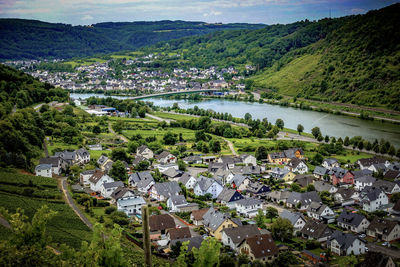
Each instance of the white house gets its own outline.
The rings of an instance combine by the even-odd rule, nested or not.
[[[136,154],[141,156],[147,159],[150,159],[154,157],[154,155],[153,151],[146,146],[144,145],[140,146],[139,146],[136,151]]]
[[[314,219],[319,220],[323,220],[324,218],[328,218],[334,216],[335,214],[331,208],[326,205],[319,202],[313,202],[308,206],[307,211],[307,216]],[[334,217],[333,220],[334,222]]]
[[[86,186],[90,186],[89,179],[94,174],[96,170],[86,170],[88,171],[84,171],[80,173],[80,181],[81,185]]]
[[[141,215],[141,207],[146,204],[146,202],[142,197],[138,196],[130,196],[126,197],[120,198],[117,201],[117,207],[118,211],[122,211],[126,213],[128,216],[132,216],[137,214]]]
[[[324,159],[321,165],[325,168],[329,170],[332,170],[335,166],[336,168],[340,167],[340,164],[338,160],[334,158],[326,158],[328,159]]]
[[[343,210],[339,217],[337,219],[337,224],[338,226],[350,231],[358,233],[362,233],[366,231],[366,230],[370,224],[370,223],[366,218],[364,215],[350,212]]]
[[[98,170],[89,178],[90,189],[95,192],[99,192],[101,191],[101,187],[103,183],[107,183],[114,182],[114,179],[109,176],[103,172]]]
[[[156,199],[158,201],[165,201],[172,196],[178,196],[181,191],[181,189],[176,181],[169,181],[171,182],[158,183],[154,184],[150,189],[149,191],[149,195],[152,199]]]
[[[387,195],[379,188],[371,187],[367,187],[360,193],[360,197],[363,209],[364,210],[368,212],[373,212],[382,208],[383,205],[387,205],[389,201]]]
[[[193,176],[186,172],[179,178],[178,183],[182,183],[187,189],[193,189],[197,181],[197,179]]]
[[[294,228],[294,233],[298,232],[299,231],[305,226],[306,222],[306,221],[302,213],[297,212],[295,213],[289,211],[285,209],[284,209],[280,215],[280,217],[284,219],[288,219],[290,221]]]
[[[245,199],[242,199],[234,202],[237,213],[238,213],[245,217],[252,218],[256,216],[258,212],[259,209],[262,209],[262,204],[263,202],[257,199],[249,198]]]
[[[41,158],[39,161],[39,164],[50,164],[52,167],[52,173],[58,175],[61,173],[62,169],[62,160],[60,157],[56,156],[52,156],[52,157]]]
[[[50,164],[40,164],[35,167],[35,175],[37,176],[50,177],[51,179],[52,175],[52,165]]]
[[[286,169],[292,172],[302,174],[307,173],[309,169],[304,160],[298,158],[294,158],[289,161],[289,163],[285,166],[285,170]]]
[[[255,157],[252,155],[242,154],[241,156],[240,154],[241,161],[242,159],[243,164],[248,165],[255,166],[257,165],[257,161]]]
[[[202,176],[197,179],[197,182],[194,188],[194,194],[198,196],[203,196],[207,194],[208,193],[212,195],[212,198],[217,198],[220,193],[222,192],[223,188],[223,186],[218,183],[214,178],[209,178]]]
[[[354,186],[356,190],[360,191],[364,189],[364,188],[368,186],[372,186],[373,184],[376,180],[375,178],[369,175],[365,175],[357,178],[355,180]]]
[[[229,246],[233,251],[239,252],[239,247],[240,243],[242,243],[244,239],[255,236],[261,234],[260,231],[256,225],[248,224],[250,225],[245,225],[236,227],[226,228],[222,231],[221,241],[225,246]]]
[[[101,190],[100,189],[101,195],[105,198],[110,198],[113,192],[119,187],[124,187],[124,185],[122,181],[117,181],[113,182],[110,182],[104,183],[100,186]]]
[[[154,179],[149,171],[143,171],[141,172],[137,172],[129,175],[128,182],[132,187],[137,188],[138,191],[144,194],[146,194],[151,187],[151,186],[155,184],[155,183]]]
[[[158,155],[155,156],[156,159],[162,164],[176,163],[177,159],[176,156],[167,151],[164,151]]]
[[[334,253],[341,256],[350,255],[352,254],[357,255],[363,254],[367,251],[365,250],[366,246],[366,242],[354,235],[349,233],[344,233],[340,231],[336,230],[332,235],[329,241],[328,240],[328,245],[333,253]]]
[[[80,164],[86,164],[90,162],[90,154],[85,148],[81,148],[77,150],[76,151],[76,157],[79,165]]]

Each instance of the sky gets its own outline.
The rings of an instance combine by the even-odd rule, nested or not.
[[[315,20],[327,17],[339,17],[354,14],[363,14],[370,10],[384,7],[400,1],[392,0],[0,0],[0,18],[14,18],[33,19],[56,23],[63,23],[75,25],[88,25],[100,22],[143,21],[176,20],[231,23],[238,22],[245,23],[284,24],[306,19]]]

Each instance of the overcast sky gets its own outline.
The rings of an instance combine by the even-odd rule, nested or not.
[[[229,23],[238,22],[273,24],[279,23],[283,24],[305,19],[313,20],[328,17],[330,12],[332,17],[338,17],[353,14],[361,14],[373,9],[378,9],[400,1],[390,0],[0,0],[0,18],[14,18],[35,19],[50,22],[58,22],[76,25],[83,25],[111,21],[146,21],[169,20],[179,20]]]

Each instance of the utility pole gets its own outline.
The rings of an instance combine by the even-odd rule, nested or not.
[[[143,247],[144,251],[145,265],[146,267],[150,267],[152,266],[151,255],[150,234],[149,227],[149,213],[148,206],[143,204],[142,209],[142,217],[143,237]]]

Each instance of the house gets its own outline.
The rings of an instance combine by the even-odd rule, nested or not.
[[[351,171],[338,167],[334,167],[331,171],[331,180],[333,184],[333,185],[342,184],[346,184],[353,185],[354,183],[354,176]]]
[[[306,221],[302,213],[296,212],[291,212],[285,209],[284,209],[280,215],[279,216],[284,219],[288,219],[290,221],[294,228],[294,231],[295,233],[299,231],[305,226],[306,222]]]
[[[169,181],[171,182],[157,183],[153,185],[152,185],[149,191],[149,194],[150,198],[155,199],[158,201],[165,201],[172,196],[177,196],[182,191],[180,187],[176,181]]]
[[[265,197],[267,194],[267,193],[271,191],[269,187],[259,182],[250,182],[247,187],[246,190],[250,195],[251,196],[255,196],[261,198],[261,197]]]
[[[260,166],[241,166],[237,165],[232,169],[231,170],[233,174],[251,175],[260,175],[262,172],[262,170]]]
[[[291,170],[284,168],[274,167],[276,168],[271,169],[270,173],[271,177],[278,179],[284,179],[284,177],[290,173],[290,175],[289,177],[285,179],[285,182],[291,181],[294,178],[295,174],[289,171]]]
[[[170,163],[166,164],[158,164],[153,167],[156,168],[162,173],[163,173],[169,169],[175,169],[177,172],[179,169],[179,168],[178,164],[173,163]]]
[[[255,166],[257,165],[257,161],[255,157],[253,155],[243,154],[239,156],[243,164],[250,166]]]
[[[116,202],[117,206],[117,210],[125,212],[127,216],[130,216],[141,215],[141,209],[143,205],[146,205],[146,201],[140,196],[137,196],[129,194],[129,195],[118,198],[117,198]]]
[[[203,217],[205,213],[210,209],[208,208],[205,208],[201,209],[192,211],[190,218],[193,222],[194,225],[203,225]]]
[[[372,176],[373,172],[367,169],[362,169],[364,170],[360,170],[352,171],[352,172],[354,176],[354,179],[356,179],[363,176]]]
[[[167,239],[172,240],[174,240],[186,238],[191,238],[192,236],[189,227],[183,227],[181,228],[171,228],[166,230],[166,233]]]
[[[246,190],[248,186],[251,181],[249,177],[239,174],[235,174],[231,180],[228,182],[231,184],[232,188],[236,189],[240,191]]]
[[[136,151],[137,157],[138,155],[146,159],[150,159],[154,157],[154,154],[152,150],[150,149],[145,145],[142,145],[138,147]]]
[[[308,220],[305,225],[300,231],[301,234],[303,238],[316,240],[320,242],[322,242],[327,241],[330,237],[332,235],[333,231],[332,229],[328,227],[328,225],[320,221],[312,220]]]
[[[368,212],[374,212],[374,211],[382,209],[383,207],[384,206],[388,204],[388,198],[386,194],[379,188],[373,187],[365,187],[360,193],[360,197],[363,210],[367,211]]]
[[[182,175],[182,171],[177,170],[174,168],[170,168],[162,172],[163,175],[168,178],[168,180],[174,181],[178,181],[181,175]]]
[[[201,245],[203,240],[204,240],[202,236],[193,236],[195,237],[188,238],[184,238],[180,239],[170,240],[170,244],[169,242],[170,247],[175,246],[179,241],[181,244],[185,242],[189,242],[187,246],[187,251],[191,251],[193,247],[199,249]]]
[[[296,192],[290,192],[290,193],[286,202],[286,205],[291,208],[297,208],[300,210],[306,210],[311,203],[314,202],[322,202],[319,196],[316,191],[312,191],[310,192],[306,192],[302,193]]]
[[[122,181],[116,181],[112,182],[104,183],[100,186],[100,191],[102,196],[105,198],[110,198],[112,193],[119,187],[124,187],[124,185]]]
[[[196,203],[188,203],[183,195],[175,195],[168,198],[167,203],[167,207],[169,208],[170,212],[189,212],[194,210],[198,210],[198,204]]]
[[[145,161],[149,160],[148,159],[140,155],[137,155],[133,161],[132,160],[132,165],[135,166],[139,165],[141,162]]]
[[[377,217],[375,217],[370,224],[367,229],[367,235],[378,239],[381,240],[389,242],[400,239],[400,226],[398,222],[394,220],[390,220]]]
[[[349,230],[356,233],[364,233],[370,224],[370,223],[366,218],[364,215],[356,213],[349,212],[345,210],[343,210],[339,217],[337,219],[337,225],[342,228]]]
[[[217,200],[219,202],[222,204],[226,205],[230,208],[232,208],[236,205],[234,203],[239,200],[242,199],[243,199],[243,197],[237,190],[224,187],[220,194],[218,195]]]
[[[178,183],[182,183],[187,189],[193,189],[197,181],[195,177],[190,174],[186,172],[185,173],[184,172],[180,178],[179,177]]]
[[[373,185],[373,186],[381,189],[386,194],[390,196],[391,195],[395,193],[399,193],[400,192],[400,188],[399,184],[381,179],[377,179]]]
[[[281,203],[286,203],[288,198],[291,193],[290,191],[271,191],[266,194],[266,199],[270,200],[277,203],[283,202]]]
[[[158,155],[155,156],[159,163],[163,164],[176,163],[177,158],[174,155],[167,151],[164,151]]]
[[[35,167],[35,175],[38,176],[48,177],[51,178],[52,176],[52,165],[50,164],[40,164]]]
[[[292,159],[294,158],[303,159],[304,157],[304,153],[302,149],[300,148],[292,148],[290,149],[282,151],[284,152],[279,152],[269,153],[268,156],[268,160],[270,163],[279,164],[284,164],[288,162]]]
[[[69,166],[71,166],[79,163],[78,157],[76,151],[70,151],[64,150],[66,151],[59,152],[55,152],[54,155],[56,157],[58,157],[64,160],[68,165]]]
[[[209,162],[208,168],[208,172],[213,173],[211,174],[215,174],[218,170],[222,169],[221,170],[225,171],[229,170],[228,166],[226,164],[217,162],[211,162],[210,164]]]
[[[230,169],[233,169],[237,163],[242,163],[242,160],[240,158],[229,156],[222,156],[216,161],[219,163],[227,166],[229,170]]]
[[[385,179],[394,180],[399,180],[400,178],[400,171],[398,170],[387,170],[385,173],[383,178]]]
[[[167,229],[174,228],[176,228],[176,225],[174,219],[171,215],[167,214],[161,214],[159,215],[154,215],[150,216],[149,220],[150,234],[150,239],[153,240],[158,240],[161,236],[165,234]]]
[[[101,170],[104,171],[107,169],[108,169],[108,165],[112,165],[113,161],[106,156],[104,155],[102,155],[97,161],[98,164]]]
[[[333,222],[335,218],[334,217],[335,214],[331,208],[326,205],[321,203],[322,202],[313,202],[308,206],[307,211],[307,216],[309,217],[320,221],[325,219],[328,223]]]
[[[221,240],[222,236],[222,233],[221,233],[223,229],[228,228],[237,227],[242,225],[240,220],[235,218],[236,219],[232,219],[229,214],[219,212],[213,208],[210,208],[203,216],[203,224],[210,235],[214,236],[216,239]]]
[[[155,183],[154,179],[149,171],[143,171],[141,172],[137,172],[129,175],[128,182],[132,187],[137,188],[138,191],[142,193],[147,193],[151,187],[151,186],[155,184]]]
[[[345,256],[353,254],[353,255],[357,255],[364,254],[366,251],[366,241],[365,241],[350,233],[344,233],[340,231],[336,230],[332,235],[328,243],[328,246],[332,252],[340,256]]]
[[[375,252],[369,251],[369,252],[365,254],[364,261],[360,263],[359,267],[396,267],[396,264],[391,257],[386,255],[379,252]]]
[[[355,179],[354,187],[359,191],[363,190],[366,186],[371,186],[375,183],[376,179],[373,177],[369,175],[364,175],[366,176],[363,176],[356,178]]]
[[[314,180],[314,177],[309,175],[303,175],[299,174],[298,176],[297,174],[293,180],[293,183],[295,183],[299,185],[301,187],[306,187],[310,184],[313,184]]]
[[[331,194],[335,194],[333,193],[337,192],[338,188],[332,185],[331,184],[324,181],[317,180],[316,182],[315,180],[313,184],[315,189],[318,192],[323,192],[325,191],[330,193]]]
[[[321,165],[323,166],[321,167],[327,168],[325,169],[332,170],[333,168],[337,168],[340,167],[340,164],[338,160],[334,158],[326,158],[328,159],[324,159]]]
[[[270,234],[261,234],[263,235],[258,235],[244,239],[239,246],[240,253],[248,255],[250,260],[252,261],[256,260],[260,261],[264,263],[270,263],[278,257],[279,251],[278,247],[275,244]]]
[[[103,172],[99,170],[96,170],[94,174],[90,177],[88,181],[89,181],[90,189],[95,192],[100,192],[102,187],[103,182],[104,183],[107,183],[114,182],[114,179],[109,176]]]
[[[342,187],[341,189],[340,187],[334,195],[334,200],[336,203],[340,203],[343,206],[353,205],[355,202],[356,199],[357,201],[359,197],[359,193],[354,190],[355,189],[349,188],[344,188]]]
[[[52,166],[52,173],[57,174],[55,175],[60,175],[61,172],[63,168],[62,163],[62,159],[56,156],[52,156],[52,157],[41,158],[39,161],[39,164],[48,164]],[[65,166],[64,170],[66,170],[66,167],[68,166]]]
[[[133,190],[123,187],[118,187],[118,188],[114,190],[110,197],[111,199],[111,204],[115,204],[116,203],[118,199],[123,198],[131,197],[135,196],[135,194]]]
[[[379,164],[383,164],[386,166],[388,166],[390,163],[386,160],[382,158],[374,157],[372,158],[368,158],[360,159],[356,162],[359,166],[361,170],[368,169],[372,171],[375,171],[370,167],[373,165]]]
[[[256,235],[261,235],[260,231],[256,225],[244,225],[242,226],[230,228],[225,228],[222,232],[222,237],[221,241],[225,246],[229,246],[233,251],[239,252],[239,246],[241,242],[245,239],[249,237],[252,237]]]
[[[235,208],[238,214],[248,218],[252,218],[256,216],[258,212],[258,210],[262,209],[262,206],[263,202],[257,199],[251,198],[245,198],[234,202]]]
[[[88,171],[84,171],[80,173],[80,184],[84,186],[88,186],[90,185],[89,182],[89,178],[94,174],[96,170],[86,170]]]
[[[291,171],[292,172],[302,174],[307,173],[309,169],[306,163],[303,159],[297,158],[292,158],[285,167],[287,169]]]
[[[79,164],[81,165],[86,164],[90,162],[90,154],[85,148],[81,148],[77,150],[76,151],[76,152],[78,163]]]
[[[316,166],[313,172],[313,174],[316,178],[320,179],[324,179],[325,175],[329,175],[329,170],[321,166]]]
[[[220,193],[222,192],[223,188],[221,184],[217,182],[214,178],[207,178],[203,176],[200,176],[197,180],[197,182],[194,188],[194,194],[198,196],[203,196],[207,194],[211,194],[213,198],[217,198]]]
[[[182,159],[186,164],[202,164],[202,158],[200,156],[194,155],[192,156],[188,156]]]

